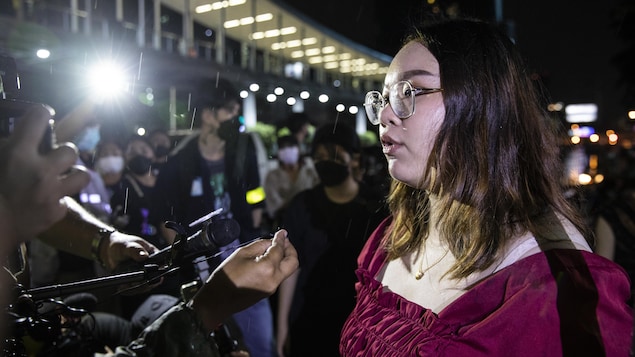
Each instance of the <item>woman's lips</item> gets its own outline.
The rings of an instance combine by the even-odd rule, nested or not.
[[[391,138],[388,136],[382,136],[381,139],[382,149],[384,154],[387,155],[393,155],[398,149],[401,145],[397,143]]]

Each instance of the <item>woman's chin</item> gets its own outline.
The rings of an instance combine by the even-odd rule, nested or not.
[[[416,187],[419,181],[419,177],[407,171],[411,170],[407,170],[399,165],[389,165],[389,172],[392,178],[405,184],[412,187]]]

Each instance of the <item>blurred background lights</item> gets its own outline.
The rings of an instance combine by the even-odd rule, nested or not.
[[[328,95],[324,94],[321,94],[318,98],[318,99],[321,103],[325,103],[328,102],[329,98]]]
[[[594,122],[597,118],[598,108],[596,104],[592,103],[586,103],[584,104],[570,104],[565,107],[566,121],[571,123],[590,122]]]
[[[141,127],[138,127],[136,131],[137,135],[142,136],[143,136],[147,133],[146,132],[145,128]]]
[[[635,120],[635,110],[632,110],[628,112],[628,116],[630,120],[631,119]]]
[[[296,99],[293,97],[289,97],[286,102],[287,102],[288,105],[292,106],[296,103]]]
[[[592,183],[593,179],[589,174],[583,173],[578,176],[578,182],[583,185],[587,185],[591,183]]]
[[[304,99],[305,100],[309,98],[310,97],[310,93],[308,91],[304,90],[300,92],[300,98]]]
[[[555,103],[550,103],[547,108],[549,111],[554,112],[558,112],[563,110],[564,109],[564,105],[562,102],[559,102]]]
[[[240,93],[240,97],[244,99],[248,97],[249,96],[249,92],[246,90],[241,90]]]
[[[343,112],[345,109],[345,105],[340,103],[341,104],[337,104],[335,109],[339,112]]]
[[[268,102],[275,102],[277,98],[278,97],[274,94],[268,94],[266,98]]]
[[[274,90],[274,94],[279,96],[283,94],[284,94],[284,89],[281,87],[276,87]]]
[[[36,52],[36,56],[41,59],[46,59],[50,57],[50,51],[46,49],[38,49]]]
[[[350,106],[348,112],[349,110],[349,113],[354,115],[355,113],[356,115],[359,109],[357,106]]]
[[[256,83],[252,83],[249,87],[249,89],[253,92],[257,92],[260,88],[260,86]]]
[[[598,184],[604,181],[604,175],[600,174],[596,174],[598,175],[595,175],[594,180],[596,184]]]
[[[609,144],[612,145],[616,145],[618,141],[618,135],[614,133],[612,133],[608,135]]]

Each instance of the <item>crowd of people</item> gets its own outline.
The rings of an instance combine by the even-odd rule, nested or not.
[[[122,356],[159,356],[214,355],[278,357],[319,356],[533,356],[537,355],[626,356],[632,344],[631,283],[623,268],[612,262],[611,237],[630,228],[607,209],[598,214],[595,239],[607,259],[595,254],[596,244],[589,222],[564,194],[561,182],[562,164],[555,133],[516,47],[498,28],[477,20],[445,20],[415,27],[391,63],[382,89],[367,93],[364,105],[370,123],[377,126],[386,169],[371,177],[364,173],[365,149],[353,127],[335,120],[316,124],[315,134],[309,135],[307,114],[293,114],[284,121],[291,134],[277,137],[276,168],[262,175],[253,136],[239,131],[240,95],[228,79],[202,79],[193,98],[195,113],[192,135],[176,140],[159,128],[145,136],[101,137],[99,116],[92,103],[84,102],[55,125],[58,144],[45,154],[36,150],[51,113],[37,105],[22,117],[13,135],[0,143],[0,221],[3,257],[19,254],[32,268],[27,282],[14,268],[2,280],[3,287],[19,283],[34,287],[110,275],[128,261],[137,261],[136,268],[164,247],[184,247],[189,237],[214,237],[210,222],[233,219],[241,229],[209,256],[204,252],[180,266],[180,273],[167,275],[128,295],[109,291],[116,300],[98,307],[118,320],[92,318],[97,337],[120,336],[93,352]],[[134,325],[135,317],[146,301],[162,294],[175,298],[160,314]],[[237,340],[225,350],[217,337],[225,326]],[[2,306],[13,306],[12,296],[3,288]],[[196,282],[193,293],[186,288]]]

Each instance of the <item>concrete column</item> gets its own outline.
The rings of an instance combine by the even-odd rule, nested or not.
[[[145,0],[138,0],[138,21],[136,33],[136,39],[138,47],[145,47],[145,30],[146,26],[145,13]]]
[[[119,22],[123,22],[124,19],[123,0],[116,0],[116,20]]]
[[[216,29],[216,41],[215,45],[216,51],[216,62],[220,64],[225,64],[225,36],[224,23],[226,20],[226,15],[225,8],[221,8],[219,12],[220,20],[220,25],[218,29]]]
[[[191,7],[190,0],[183,0],[183,10],[184,8],[183,17],[183,28],[182,32],[181,53],[184,56],[191,56],[194,50],[193,25],[193,18],[191,12]]]
[[[161,49],[161,0],[153,0],[153,47],[156,51]]]
[[[366,114],[365,109],[361,105],[357,107],[361,107],[357,113],[355,117],[355,128],[357,133],[361,135],[362,134],[363,134],[368,130],[367,125],[369,123]]]
[[[256,97],[256,93],[252,93],[250,92],[248,96],[243,99],[242,107],[243,105],[243,115],[245,122],[246,128],[251,128],[255,126],[257,121],[257,112]]]
[[[169,121],[170,131],[172,132],[176,131],[177,127],[176,122],[176,87],[174,86],[170,86],[169,91]]]
[[[79,28],[78,21],[78,0],[71,0],[70,17],[71,34],[72,33],[78,33],[78,26]]]
[[[92,11],[91,0],[84,0],[86,17],[84,20],[83,27],[83,31],[85,35],[90,35],[92,31]]]

